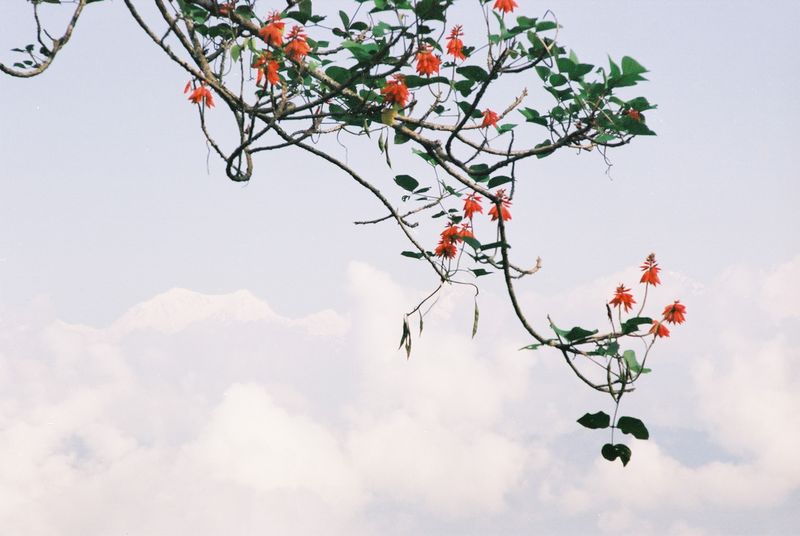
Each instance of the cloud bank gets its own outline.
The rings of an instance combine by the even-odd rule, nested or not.
[[[408,362],[396,349],[401,315],[419,292],[399,287],[390,277],[365,264],[353,262],[346,277],[352,302],[347,312],[324,311],[295,319],[282,316],[248,291],[212,296],[176,288],[133,307],[108,327],[65,324],[37,303],[28,310],[3,310],[0,319],[0,503],[0,522],[6,533],[23,535],[186,534],[444,534],[617,533],[644,534],[789,533],[800,521],[792,506],[800,495],[800,465],[794,461],[800,445],[798,352],[788,335],[798,327],[797,296],[800,256],[772,269],[734,266],[706,285],[673,273],[669,286],[689,307],[689,322],[653,357],[654,372],[622,407],[650,425],[652,440],[634,444],[634,458],[628,468],[599,459],[598,451],[606,436],[579,428],[573,421],[585,411],[608,410],[608,400],[584,391],[553,353],[516,351],[523,343],[506,327],[513,323],[500,297],[486,296],[481,309],[490,311],[474,342],[468,338],[471,296],[450,290],[431,314]],[[631,280],[634,267],[560,295],[522,294],[527,304],[565,318],[601,301],[620,280]]]

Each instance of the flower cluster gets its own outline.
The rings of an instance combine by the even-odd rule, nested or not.
[[[439,73],[441,61],[438,57],[433,54],[431,45],[423,45],[420,49],[416,56],[417,63],[416,70],[419,75],[429,75]]]
[[[461,25],[455,25],[452,29],[450,34],[447,39],[447,54],[452,55],[457,60],[463,60],[467,58],[463,51],[464,44],[460,37],[464,36]]]
[[[395,104],[401,108],[405,107],[409,98],[409,91],[406,85],[404,75],[396,74],[389,80],[387,80],[385,85],[381,91],[385,103],[391,105]]]
[[[284,49],[286,56],[295,61],[301,61],[311,50],[307,42],[307,37],[299,25],[294,25],[288,36],[288,41]]]
[[[434,252],[436,256],[448,259],[454,258],[457,253],[457,244],[463,241],[464,237],[475,238],[470,224],[466,223],[459,226],[451,222],[441,233],[440,240]]]
[[[665,324],[681,324],[685,321],[686,307],[676,299],[673,304],[666,306],[663,311],[661,320],[653,320],[649,332],[656,337],[668,337],[671,333]],[[659,275],[660,268],[653,252],[645,260],[641,268],[643,272],[639,282],[645,284],[645,301],[648,287],[662,284]],[[617,288],[609,304],[627,313],[631,310],[636,302],[629,289],[621,283]],[[641,307],[644,308],[644,302]]]

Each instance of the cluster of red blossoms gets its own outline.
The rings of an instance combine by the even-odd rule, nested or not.
[[[440,240],[435,251],[436,256],[449,259],[455,257],[457,251],[456,244],[462,242],[464,237],[474,238],[472,223],[475,212],[483,214],[482,198],[473,192],[465,197],[463,206],[464,216],[470,222],[462,224],[460,228],[456,224],[450,223],[441,234]],[[495,194],[500,201],[500,210],[499,215],[496,203],[489,209],[488,214],[493,222],[500,218],[504,221],[512,220],[509,208],[512,203],[507,197],[504,189],[499,189]]]
[[[653,334],[657,337],[668,337],[670,333],[665,323],[676,324],[682,324],[685,320],[686,307],[677,300],[674,303],[666,306],[662,314],[662,320],[658,321],[653,321],[649,333]],[[647,286],[651,285],[655,287],[661,283],[659,276],[660,269],[655,258],[655,254],[651,253],[646,259],[641,268],[643,272],[639,283],[643,283]],[[613,299],[609,302],[612,306],[622,308],[626,313],[631,310],[636,302],[632,294],[630,294],[630,289],[621,284],[617,287]]]
[[[443,230],[440,236],[440,240],[434,252],[436,256],[449,259],[455,257],[457,253],[457,249],[456,244],[462,242],[464,237],[475,238],[472,230],[471,223],[465,223],[460,226],[451,223]]]
[[[403,76],[398,74],[389,79],[381,91],[385,105],[396,105],[402,108],[408,103],[409,91]],[[421,75],[428,76],[440,73],[441,59],[433,53],[433,47],[428,44],[422,44],[416,56],[416,72]],[[465,60],[467,56],[464,52],[464,43],[461,39],[464,35],[462,25],[456,25],[451,30],[446,42],[446,53],[456,60]],[[513,11],[517,6],[516,0],[496,0],[492,8],[505,14]],[[483,114],[481,128],[496,127],[499,115],[488,108]]]

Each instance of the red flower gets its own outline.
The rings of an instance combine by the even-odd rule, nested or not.
[[[464,204],[464,208],[465,218],[472,219],[474,212],[483,213],[482,207],[480,203],[481,198],[474,193],[469,195],[465,199]]]
[[[417,63],[416,70],[420,75],[431,75],[439,72],[441,60],[434,55],[430,46],[423,46],[416,56]]]
[[[483,120],[480,128],[487,128],[490,126],[496,126],[499,119],[499,115],[490,109],[486,109],[483,113]]]
[[[461,25],[457,25],[452,29],[447,41],[447,53],[451,55],[456,59],[463,60],[467,58],[463,52],[463,42],[460,38],[463,34]]]
[[[660,270],[655,259],[655,253],[650,253],[641,268],[644,272],[640,280],[641,283],[652,284],[654,287],[661,283],[658,274]]]
[[[685,321],[685,317],[686,307],[682,304],[679,303],[679,300],[676,300],[673,304],[666,307],[663,312],[663,317],[666,322],[676,324],[674,323],[680,324]]]
[[[504,13],[512,12],[517,6],[516,0],[496,0],[496,1],[493,7],[495,9],[503,12]]]
[[[402,75],[394,75],[392,80],[387,80],[386,84],[381,91],[385,104],[398,104],[401,108],[405,107],[409,97],[409,92],[405,82],[405,77]]]
[[[438,244],[434,252],[436,256],[450,259],[456,256],[457,252],[457,248],[453,242],[448,240],[441,240]]]
[[[288,42],[285,48],[285,52],[288,57],[296,61],[299,61],[308,54],[311,49],[306,40],[307,38],[306,34],[302,32],[302,28],[296,24],[292,29],[288,37]]]
[[[464,238],[474,238],[474,234],[471,225],[467,223],[464,223],[459,230],[459,237],[463,239]]]
[[[267,24],[259,30],[259,34],[267,44],[277,47],[283,45],[283,34],[285,26],[285,23],[281,21],[281,17],[279,12],[275,11],[268,17],[268,24]]]
[[[630,289],[625,288],[621,283],[616,289],[614,298],[608,303],[616,307],[623,306],[626,313],[631,309],[636,302],[633,297],[630,293]]]
[[[670,332],[666,326],[661,322],[657,321],[653,321],[651,329],[649,331],[650,334],[654,334],[658,337],[669,337]]]
[[[201,83],[191,93],[188,98],[189,101],[198,104],[202,103],[209,108],[213,108],[214,106],[213,96],[208,87]],[[184,93],[188,92],[191,86],[191,82],[188,82],[184,89]]]
[[[460,231],[457,225],[453,224],[449,224],[441,233],[441,240],[444,241],[458,242],[461,238],[460,235]]]
[[[641,121],[641,115],[639,111],[634,109],[631,109],[625,114],[632,119],[636,121]]]
[[[257,69],[257,75],[256,84],[260,86],[262,79],[266,78],[266,82],[273,85],[276,85],[280,83],[278,72],[280,66],[278,62],[272,58],[271,54],[265,53],[260,56],[252,66]]]
[[[512,202],[506,198],[504,189],[499,189],[495,194],[498,198],[500,202],[500,216],[503,221],[507,221],[512,219],[511,215],[508,209]],[[495,202],[489,210],[488,215],[491,216],[491,220],[494,221],[498,219],[498,214],[497,210],[498,206]]]
[[[235,1],[230,1],[232,2],[227,2],[223,4],[219,5],[218,12],[219,10],[219,15],[224,16],[228,16],[230,13],[235,7]]]

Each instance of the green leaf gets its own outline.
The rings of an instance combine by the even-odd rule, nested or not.
[[[616,427],[625,434],[632,434],[636,439],[645,440],[649,439],[649,432],[643,422],[637,418],[628,416],[624,416],[619,418],[618,422]]]
[[[548,67],[544,66],[539,66],[535,67],[537,73],[543,81],[548,81],[546,80],[550,77],[551,71]]]
[[[555,87],[565,84],[568,80],[566,77],[561,74],[552,74],[549,79],[550,84]]]
[[[331,66],[326,69],[325,74],[340,84],[345,82],[352,76],[352,72],[348,69],[342,67],[336,66]]]
[[[488,188],[492,189],[503,184],[510,182],[514,179],[508,176],[497,176],[490,179],[487,184]]]
[[[400,187],[410,192],[414,192],[419,185],[418,181],[409,175],[402,174],[395,176],[394,182],[400,186]]]
[[[464,77],[464,78],[478,82],[484,82],[489,79],[489,75],[483,68],[476,66],[465,66],[456,69],[456,72]]]
[[[608,443],[602,446],[601,452],[602,456],[609,461],[613,461],[619,458],[622,462],[623,466],[626,466],[630,460],[631,456],[631,451],[625,444],[617,444],[613,445]]]
[[[474,275],[475,277],[479,277],[492,274],[494,272],[491,272],[481,268],[477,268],[479,269],[470,269],[470,270]]]
[[[241,54],[242,47],[240,45],[236,44],[231,47],[230,55],[233,62],[238,62],[240,58]]]
[[[530,122],[542,125],[543,126],[547,126],[548,122],[537,110],[529,108],[522,108],[524,109],[518,110],[525,118],[527,122]]]
[[[577,420],[578,423],[587,428],[594,429],[600,429],[609,427],[610,423],[610,416],[602,411],[593,414],[587,413]]]
[[[467,102],[462,101],[458,102],[458,106],[462,111],[465,115],[471,108],[471,104]],[[473,109],[470,115],[471,118],[478,118],[482,117],[482,114],[478,109]]]
[[[622,70],[623,75],[638,75],[649,71],[645,68],[634,59],[628,56],[622,58],[621,64]]]
[[[400,255],[411,258],[420,259],[424,257],[423,253],[418,252],[408,251],[404,251],[400,253],[402,254]]]
[[[533,18],[529,18],[524,16],[521,16],[516,19],[519,27],[524,30],[536,27],[537,19]]]
[[[534,343],[521,348],[519,349],[522,350],[535,350],[545,345],[538,343]]]
[[[473,80],[460,80],[453,85],[454,89],[460,93],[463,97],[467,97],[472,92],[472,88],[475,83]]]
[[[353,41],[344,41],[341,46],[346,49],[360,62],[367,62],[371,61],[373,57],[379,50],[379,46],[374,43],[357,43]]]
[[[639,330],[639,326],[644,324],[648,324],[648,325],[652,323],[652,319],[647,317],[634,317],[629,319],[622,323],[621,328],[623,334],[627,334],[635,332]]]
[[[343,24],[344,31],[348,29],[350,24],[350,20],[348,16],[344,11],[340,10],[339,10],[338,14]]]
[[[484,182],[489,180],[489,176],[485,173],[488,168],[488,164],[476,164],[470,166],[468,173],[473,180],[480,182]]]
[[[471,246],[476,251],[481,249],[481,243],[476,239],[472,237],[462,237],[462,240],[467,244]],[[484,274],[480,274],[481,275],[486,275]],[[478,273],[476,276],[479,275]],[[475,272],[475,270],[472,271]]]
[[[506,123],[508,124],[503,124],[498,127],[497,130],[498,134],[503,134],[514,129],[517,125],[512,123]]]
[[[438,83],[449,84],[449,79],[445,77],[440,76],[436,77],[422,77],[415,75],[406,75],[405,80],[406,86],[411,89],[426,86],[431,84]]]
[[[510,249],[510,246],[501,241],[496,241],[498,242],[493,242],[488,244],[484,244],[479,247],[482,251],[490,249],[495,249],[503,247],[506,247],[506,249]]]
[[[597,333],[597,329],[591,331],[580,327],[574,327],[569,330],[564,330],[560,329],[551,323],[550,325],[553,331],[570,342],[579,341]]]
[[[629,370],[637,375],[651,372],[651,368],[643,368],[638,362],[636,358],[635,352],[632,350],[625,350],[622,356],[627,365]]]

